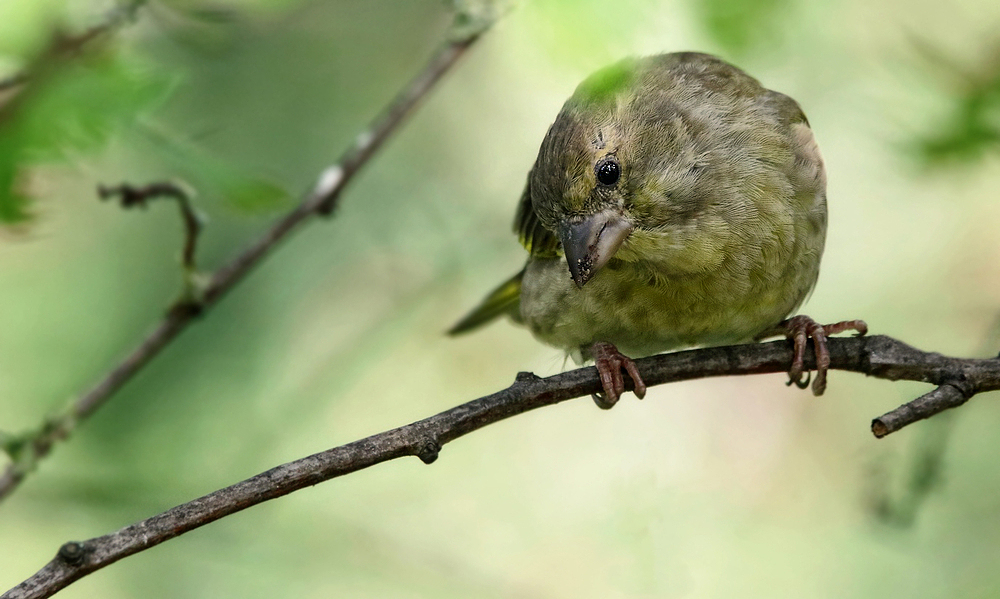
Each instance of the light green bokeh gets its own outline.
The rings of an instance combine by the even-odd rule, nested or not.
[[[66,12],[66,0],[40,0],[29,2],[19,0],[0,2],[0,55],[12,55],[20,57],[35,51],[44,44],[52,26],[60,24]]]

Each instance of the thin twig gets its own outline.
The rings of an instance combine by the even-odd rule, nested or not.
[[[182,310],[170,310],[153,332],[148,336],[94,387],[74,400],[62,420],[45,422],[37,431],[20,437],[19,455],[0,477],[0,500],[8,496],[23,480],[39,459],[47,455],[55,443],[66,438],[77,425],[92,414],[190,324],[197,314],[213,306],[286,238],[301,225],[321,214],[329,214],[336,208],[341,193],[354,176],[371,158],[427,94],[492,24],[484,20],[476,30],[466,30],[461,37],[454,37],[441,48],[413,80],[406,85],[390,105],[355,141],[334,165],[324,170],[314,187],[299,206],[277,221],[259,238],[228,263],[215,271],[203,289],[199,303]]]
[[[873,420],[871,424],[872,432],[877,438],[881,438],[917,421],[928,418],[948,409],[960,406],[972,397],[956,383],[946,383],[924,395],[885,414]]]
[[[196,252],[197,240],[203,226],[203,220],[198,214],[193,205],[189,193],[176,183],[168,182],[159,182],[141,186],[136,186],[125,183],[111,187],[100,185],[98,189],[98,194],[101,199],[117,198],[125,209],[138,206],[145,208],[150,200],[158,198],[172,198],[178,203],[185,229],[185,239],[182,252],[182,263],[186,271],[193,273],[196,269]]]
[[[69,35],[57,32],[53,37],[47,48],[41,52],[35,64],[43,64],[60,59],[73,57],[82,51],[87,45],[113,31],[134,18],[135,14],[148,0],[131,0],[111,10],[102,21],[77,34]],[[28,82],[32,77],[33,68],[16,73],[0,80],[0,93],[19,88]]]
[[[5,594],[0,599],[46,598],[77,580],[112,563],[244,509],[319,483],[404,456],[414,456],[429,464],[434,462],[445,444],[471,432],[524,412],[598,392],[602,387],[595,367],[586,367],[542,379],[530,373],[519,373],[514,384],[506,389],[456,407],[420,421],[291,462],[129,526],[108,535],[63,545],[54,559],[33,576]],[[973,393],[1000,389],[1000,359],[959,359],[920,351],[888,336],[829,338],[830,368],[857,372],[884,379],[921,381],[937,384],[944,380],[964,380]],[[792,359],[792,347],[786,340],[768,343],[692,350],[654,356],[635,361],[644,380],[649,386],[707,377],[786,372]],[[815,369],[815,357],[807,351],[806,368]]]
[[[951,412],[940,416],[921,428],[903,478],[906,482],[900,495],[894,498],[890,494],[890,481],[882,481],[881,497],[875,497],[873,503],[874,513],[884,522],[906,528],[914,523],[921,509],[931,494],[946,484],[947,480],[943,473],[945,466],[945,456],[953,430],[959,420],[959,412]],[[1000,342],[1000,314],[996,314],[994,320],[976,349],[974,355],[996,355]]]
[[[23,72],[19,72],[2,79],[0,79],[0,93],[16,88],[26,83],[28,79],[27,74]]]

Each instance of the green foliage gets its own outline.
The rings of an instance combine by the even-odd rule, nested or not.
[[[105,55],[89,61],[77,61],[53,66],[52,70],[25,84],[0,111],[0,223],[14,224],[28,220],[30,213],[30,190],[22,183],[32,167],[59,162],[69,155],[98,152],[118,134],[142,133],[153,145],[153,154],[166,164],[171,174],[191,179],[199,190],[220,196],[230,205],[243,212],[267,212],[288,206],[290,195],[274,182],[208,152],[195,143],[170,136],[147,124],[147,115],[160,105],[171,88],[169,80],[118,56]]]
[[[170,171],[193,182],[195,187],[205,193],[213,194],[238,211],[246,213],[264,213],[287,207],[291,202],[292,196],[281,186],[244,165],[240,165],[225,159],[207,150],[194,141],[170,134],[160,127],[143,123],[139,129],[153,146],[153,150],[157,157],[167,164]]]
[[[164,96],[166,84],[150,72],[141,70],[118,59],[105,58],[86,65],[75,65],[66,68],[49,82],[41,93],[33,94],[30,107],[24,111],[25,136],[24,143],[32,158],[54,160],[70,149],[80,151],[92,151],[102,146],[113,133],[133,124],[139,113]]]
[[[984,153],[1000,149],[1000,61],[990,72],[971,81],[951,97],[948,117],[943,117],[935,130],[916,140],[916,149],[922,159],[930,163],[939,163],[957,161],[973,161],[981,158]]]
[[[776,40],[780,38],[785,26],[784,16],[789,12],[792,4],[791,0],[699,0],[693,6],[706,33],[731,56],[741,56],[754,47],[766,44],[774,45]]]
[[[643,15],[649,15],[658,5],[651,0],[617,0],[613,3],[606,0],[536,0],[521,3],[520,7],[535,14],[528,26],[537,27],[532,33],[532,38],[543,44],[546,55],[566,66],[570,66],[580,71],[581,76],[632,53],[621,41],[632,38],[640,29]],[[675,49],[665,45],[659,51]]]
[[[513,0],[449,0],[448,3],[455,16],[450,37],[456,41],[466,40],[479,34],[499,19],[500,15],[507,11],[511,8]]]
[[[59,161],[71,153],[98,151],[116,134],[132,126],[140,115],[165,97],[169,87],[162,77],[114,55],[102,55],[87,61],[79,60],[56,64],[40,64],[21,89],[13,91],[9,100],[0,109],[0,222],[11,223],[27,220],[29,213],[29,191],[23,188],[22,179],[32,167]]]
[[[637,62],[633,59],[625,59],[603,68],[594,73],[581,83],[577,92],[581,100],[587,103],[599,103],[613,101],[616,96],[632,82]]]
[[[21,222],[27,219],[27,201],[25,197],[15,192],[15,184],[18,174],[18,151],[17,140],[14,136],[4,135],[0,137],[0,223],[12,224]]]

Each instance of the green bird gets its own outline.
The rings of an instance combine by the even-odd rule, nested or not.
[[[829,358],[825,336],[852,329],[864,335],[867,325],[858,319],[824,326],[803,315],[783,320],[803,303],[817,280],[827,225],[826,176],[822,158],[804,113],[792,98],[768,89],[736,67],[708,54],[685,52],[625,60],[594,73],[577,88],[545,135],[517,209],[514,228],[529,255],[525,268],[488,295],[481,305],[451,329],[450,334],[464,333],[506,313],[529,328],[537,339],[566,351],[578,361],[595,360],[604,392],[594,396],[599,407],[610,408],[625,391],[625,372],[639,398],[646,388],[630,356],[645,356],[677,348],[740,343],[783,334],[795,341],[789,382],[805,388],[803,363],[807,338],[813,338],[818,366],[812,392],[824,392]]]

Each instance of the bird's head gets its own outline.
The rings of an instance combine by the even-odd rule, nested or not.
[[[613,258],[632,263],[641,259],[653,245],[665,243],[671,229],[683,225],[707,200],[698,183],[704,163],[690,118],[672,99],[660,76],[648,61],[628,59],[597,72],[582,83],[566,104],[545,136],[529,180],[532,207],[543,226],[559,237],[573,279],[580,288]]]

